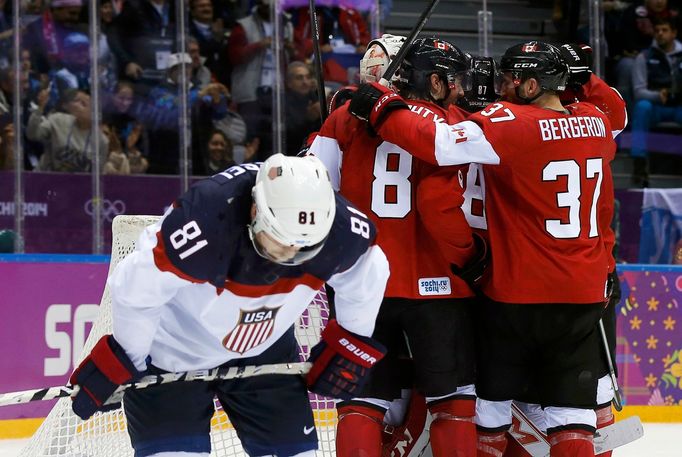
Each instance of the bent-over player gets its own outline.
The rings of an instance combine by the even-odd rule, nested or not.
[[[333,190],[325,166],[315,157],[286,157],[278,153],[263,163],[232,167],[198,183],[179,198],[160,221],[143,231],[135,251],[120,263],[110,279],[113,310],[113,334],[103,337],[71,376],[71,383],[82,388],[72,403],[75,413],[84,419],[96,413],[118,385],[147,373],[291,362],[299,359],[293,326],[325,281],[336,289],[336,316],[322,332],[322,341],[311,350],[312,369],[307,376],[307,386],[315,393],[343,399],[356,396],[373,364],[384,356],[385,348],[370,338],[389,272],[385,254],[376,244],[376,230],[366,216]],[[129,432],[136,457],[208,456],[211,450],[209,433],[215,395],[234,425],[245,451],[252,456],[313,456],[318,443],[304,379],[296,376],[269,375],[232,381],[175,383],[126,392],[124,403]]]

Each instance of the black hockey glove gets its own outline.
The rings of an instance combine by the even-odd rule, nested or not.
[[[565,44],[560,47],[561,54],[569,68],[569,77],[567,82],[567,86],[573,89],[577,89],[588,82],[591,76],[592,72],[591,68],[592,64],[592,51],[591,47],[587,45],[571,44]]]
[[[489,252],[487,244],[483,238],[475,232],[473,235],[476,252],[473,258],[462,267],[452,264],[451,267],[451,271],[457,276],[464,280],[472,289],[476,288],[488,264],[489,258]]]
[[[366,122],[376,131],[379,127],[389,112],[396,109],[410,109],[405,102],[399,95],[387,88],[377,83],[367,83],[361,85],[351,99],[348,110],[354,116]]]
[[[606,307],[613,302],[617,305],[620,301],[622,293],[621,292],[620,282],[618,276],[617,272],[614,268],[614,271],[608,274],[606,289]]]
[[[120,404],[103,405],[119,386],[129,382],[141,376],[122,348],[111,335],[104,335],[96,344],[89,355],[77,368],[71,376],[69,382],[80,387],[79,391],[72,401],[72,409],[81,419],[86,420],[98,411],[106,411],[118,408]]]
[[[368,337],[357,335],[342,328],[336,320],[331,319],[322,333],[322,340],[312,348],[308,361],[313,364],[306,378],[308,389],[312,392],[325,396],[347,400],[359,395],[366,381],[371,368],[374,364],[383,358],[387,350],[382,344]]]

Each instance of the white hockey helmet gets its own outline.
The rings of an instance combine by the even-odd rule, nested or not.
[[[282,245],[300,248],[293,258],[276,262],[285,265],[298,265],[313,257],[322,249],[331,229],[335,215],[336,204],[335,196],[327,169],[316,156],[289,157],[279,153],[268,158],[263,164],[258,172],[252,194],[256,209],[256,215],[249,227],[249,233],[255,249],[263,257],[273,261],[256,241],[255,236],[261,230]]]
[[[406,41],[406,37],[402,36],[388,34],[384,34],[380,37],[369,42],[366,52],[360,62],[360,83],[375,82],[379,82],[389,65],[391,61],[398,53],[402,45]],[[396,75],[391,78],[392,82]]]

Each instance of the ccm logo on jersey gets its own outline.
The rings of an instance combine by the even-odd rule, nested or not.
[[[390,93],[385,95],[381,98],[379,100],[375,106],[374,109],[375,112],[378,112],[383,104],[387,102],[390,98],[396,97],[398,95],[395,93]]]
[[[340,338],[339,342],[344,348],[348,350],[357,357],[367,362],[371,365],[373,365],[377,362],[376,358],[368,354],[358,347],[353,344],[345,338]]]
[[[436,278],[420,278],[418,281],[419,290],[419,294],[423,296],[440,295],[447,295],[451,294],[451,285],[449,277],[438,277]]]
[[[538,66],[538,64],[536,63],[524,62],[526,63],[516,63],[512,66],[515,68],[533,68]]]

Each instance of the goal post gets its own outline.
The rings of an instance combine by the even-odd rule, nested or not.
[[[85,422],[72,412],[70,398],[61,398],[57,403],[24,449],[20,453],[21,457],[63,456],[76,457],[133,457],[133,452],[127,432],[125,416],[122,408],[104,413],[98,413]],[[160,216],[134,216],[122,215],[115,218],[112,225],[112,252],[108,275],[112,273],[118,263],[135,249],[136,243],[143,229],[159,220]],[[329,309],[324,291],[320,291],[296,324],[296,335],[300,349],[301,360],[307,359],[311,347],[319,341],[320,334],[329,317]],[[309,394],[316,422],[319,440],[318,457],[331,457],[334,453],[336,417],[333,400],[313,394]],[[245,456],[235,432],[220,404],[214,399],[215,412],[211,422],[212,457]],[[112,333],[111,301],[109,287],[105,286],[98,317],[86,341],[77,363],[85,358],[102,335]]]

